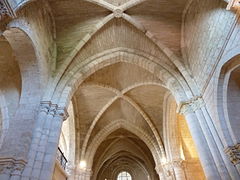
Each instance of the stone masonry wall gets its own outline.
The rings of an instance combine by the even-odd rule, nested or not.
[[[226,3],[221,0],[194,0],[190,5],[186,13],[184,26],[185,26],[184,34],[186,53],[188,64],[193,75],[200,89],[203,89],[207,82],[215,65],[219,60],[228,41],[232,28],[235,23],[236,17],[234,12],[226,10]]]
[[[34,3],[32,3],[25,7],[21,10],[19,12],[19,19],[14,23],[18,24],[19,28],[23,28],[23,30],[27,32],[33,42],[33,43],[35,47],[35,52],[38,58],[38,60],[40,68],[40,72],[43,76],[41,80],[43,86],[47,84],[47,81],[51,71],[55,69],[55,64],[56,52],[54,38],[55,31],[53,25],[54,24],[53,20],[51,16],[51,12],[50,8],[47,3],[40,0]]]

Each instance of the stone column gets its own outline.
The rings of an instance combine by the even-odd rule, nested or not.
[[[67,113],[65,109],[61,108],[54,104],[53,105],[50,101],[46,102],[41,103],[39,112],[35,127],[31,146],[28,158],[28,162],[23,172],[22,177],[26,179],[51,180],[55,164],[57,148],[58,146],[62,123],[67,117]]]
[[[204,104],[201,98],[198,97],[191,100],[180,105],[179,109],[180,113],[184,114],[191,134],[197,148],[198,154],[199,154],[199,158],[203,168],[205,175],[208,180],[214,180],[218,179],[220,180],[222,179],[219,173],[209,147],[207,141],[200,124],[198,118],[195,113],[195,111],[200,109]]]
[[[40,106],[39,111],[38,117],[37,117],[33,135],[32,142],[30,150],[28,157],[28,162],[23,172],[22,177],[32,179],[30,178],[36,179],[38,178],[41,170],[41,165],[43,160],[46,144],[46,138],[48,134],[48,125],[51,121],[53,117],[53,114],[49,112],[51,112],[51,102],[42,102]]]
[[[62,125],[63,121],[67,119],[68,115],[66,110],[65,108],[61,108],[56,105],[56,107],[54,110],[53,118],[51,123],[49,125],[49,129],[48,127],[49,134],[47,138],[46,136],[46,150],[44,154],[44,159],[42,165],[40,176],[39,180],[51,180],[52,178],[53,173],[55,164],[57,149],[58,147],[61,130]]]
[[[178,160],[174,160],[172,163],[172,164],[174,171],[176,180],[186,180],[186,178],[184,168],[184,161],[180,159]]]
[[[218,134],[217,129],[214,124],[207,110],[206,106],[205,106],[201,108],[201,112],[203,115],[206,121],[206,125],[208,126],[215,141],[217,148],[212,148],[212,150],[218,150],[216,154],[215,152],[214,155],[218,155],[219,156],[214,157],[219,159],[215,162],[218,162],[218,168],[221,169],[221,173],[229,174],[231,177],[231,179],[236,179],[236,180],[240,179],[240,171],[237,171],[237,170],[234,166],[229,160],[225,153],[224,152],[224,147],[219,135]],[[224,165],[226,168],[223,169]],[[221,177],[224,177],[222,174]],[[226,179],[229,177],[225,177]],[[219,155],[217,154],[221,154]],[[213,152],[212,153],[213,155]]]
[[[238,179],[240,178],[234,167],[229,167],[229,162],[226,162],[225,157],[224,155],[223,157],[223,147],[221,143],[218,142],[220,141],[218,133],[216,131],[216,126],[215,128],[211,118],[207,112],[205,105],[204,106],[196,110],[195,113],[198,119],[204,135],[208,144],[210,150],[217,168],[220,176],[221,176],[222,179]],[[235,173],[234,171],[235,169]]]

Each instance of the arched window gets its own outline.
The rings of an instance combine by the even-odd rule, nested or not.
[[[117,179],[118,180],[132,180],[132,179],[131,175],[127,172],[125,171],[123,171],[119,173]]]

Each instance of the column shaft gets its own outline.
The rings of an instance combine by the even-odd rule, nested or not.
[[[230,177],[225,165],[222,158],[216,143],[210,130],[205,118],[201,109],[199,109],[195,111],[195,113],[197,117],[203,133],[206,140],[208,146],[212,155],[214,161],[220,175],[222,179],[228,179],[232,178]]]
[[[195,113],[194,112],[190,112],[186,114],[185,115],[189,128],[190,132],[196,145],[199,156],[205,175],[208,180],[214,180],[218,179],[221,180],[221,178],[219,174],[213,158],[207,142],[203,133],[197,117]]]
[[[62,123],[65,118],[64,115],[65,112],[57,112],[57,114],[55,114],[53,119],[51,123],[49,125],[49,134],[47,138],[46,145],[46,149],[40,175],[39,180],[51,180],[52,178],[53,173],[56,159],[56,155],[59,142],[59,139],[61,131]]]

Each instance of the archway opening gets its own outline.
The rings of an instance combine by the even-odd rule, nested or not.
[[[19,101],[21,96],[22,86],[21,71],[20,73],[19,63],[17,62],[15,53],[11,46],[9,42],[4,36],[0,36],[0,69],[3,69],[0,73],[0,127],[0,146],[7,131],[9,127],[9,123],[10,118],[13,118],[16,112],[19,105]]]
[[[219,78],[218,85],[218,100],[217,98],[218,106],[218,114],[220,122],[228,144],[231,145],[238,143],[240,140],[240,133],[239,129],[240,123],[240,119],[238,113],[238,111],[240,107],[240,62],[239,64],[240,55],[237,55],[230,60],[228,61],[222,66]]]
[[[72,89],[68,88],[65,93],[72,101],[75,112],[75,119],[76,145],[75,152],[76,156],[75,161],[75,176],[84,176],[87,178],[103,180],[110,178],[106,176],[107,168],[102,169],[102,167],[110,167],[106,163],[112,164],[113,163],[128,161],[131,165],[133,160],[136,165],[142,168],[143,175],[143,179],[159,179],[159,174],[166,174],[161,172],[162,163],[166,163],[165,150],[162,140],[163,134],[163,103],[165,94],[171,91],[175,92],[178,89],[179,94],[176,98],[180,99],[185,97],[177,82],[172,78],[166,80],[168,75],[162,77],[159,69],[158,77],[150,70],[144,66],[124,61],[115,61],[113,58],[109,63],[103,62],[95,67],[87,73],[76,82],[69,82],[71,85],[76,83]],[[119,129],[123,129],[137,136],[147,147],[152,158],[152,162],[149,162],[147,166],[141,163],[146,161],[141,159],[132,151],[130,156],[128,151],[124,150],[116,152],[107,158],[99,160],[95,159],[102,155],[106,149],[98,150],[105,142],[107,137]],[[110,173],[111,178],[117,178],[117,172],[125,170],[119,167],[115,169],[114,173]],[[135,175],[130,167],[128,170],[134,179]],[[110,144],[106,143],[104,148],[110,148]],[[128,57],[121,57],[116,60],[123,59]],[[126,138],[127,133],[121,135]],[[173,172],[168,176],[174,176]],[[70,92],[69,96],[66,92]],[[135,179],[142,179],[140,177]]]
[[[229,78],[229,82],[227,88],[227,107],[228,115],[231,125],[234,136],[238,138],[239,141],[240,133],[239,129],[240,125],[240,119],[239,115],[240,103],[240,65],[237,67],[235,67],[231,74]]]
[[[155,180],[159,179],[154,169],[156,165],[153,158],[152,154],[146,144],[136,135],[123,128],[119,128],[107,136],[98,148],[94,156],[93,163],[94,161],[93,168],[93,175],[92,179],[100,180],[111,179],[116,180],[120,179],[127,180],[127,179],[132,180],[136,179],[139,180],[153,179]],[[121,174],[121,172],[126,172],[129,174],[123,173]]]

